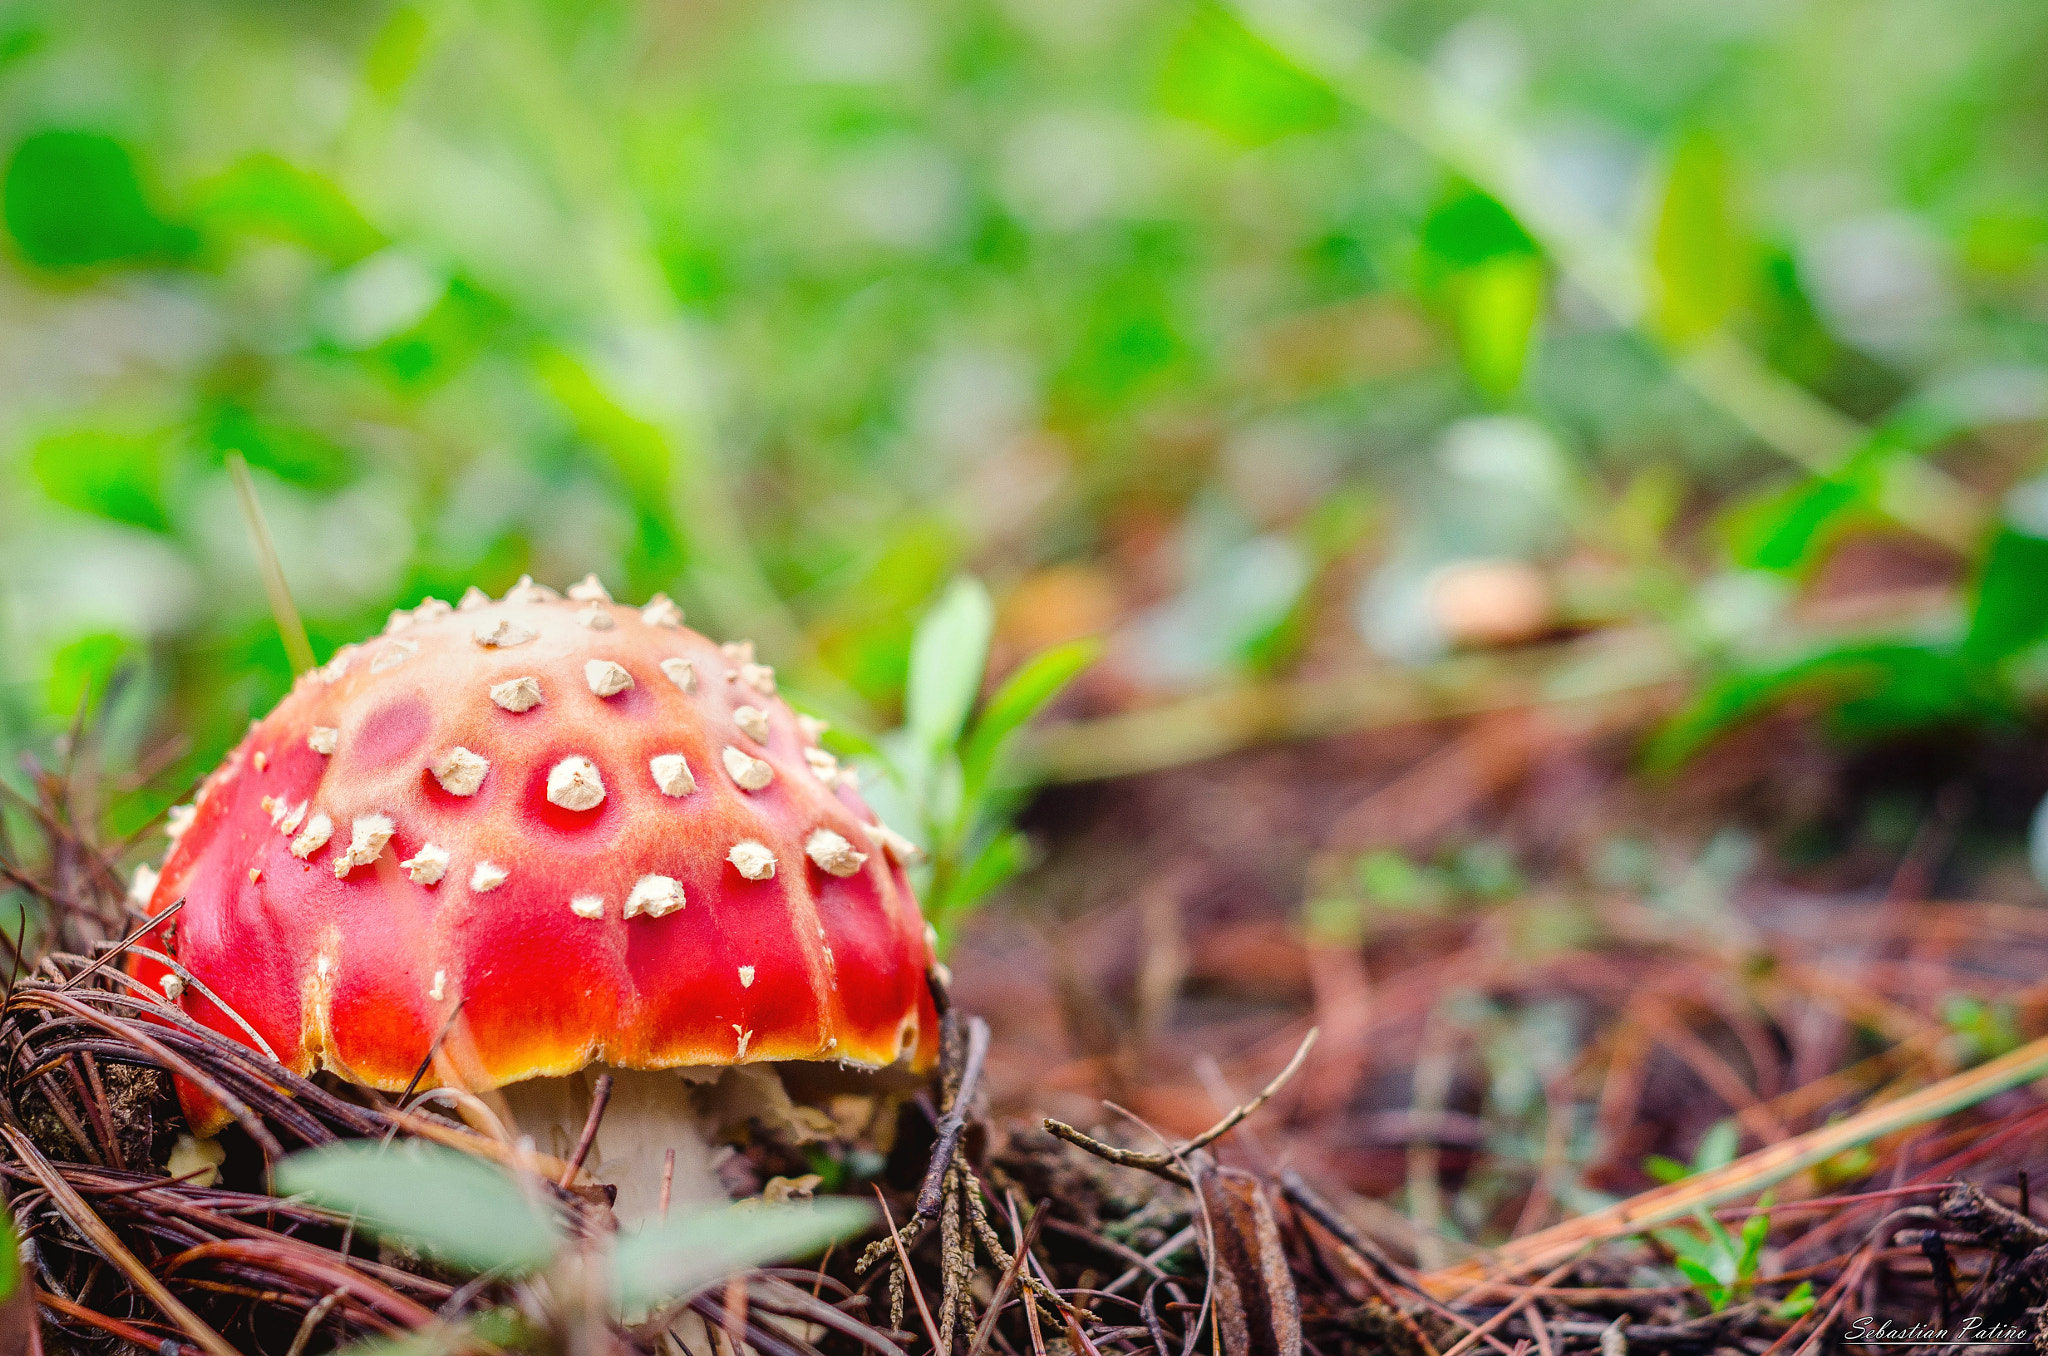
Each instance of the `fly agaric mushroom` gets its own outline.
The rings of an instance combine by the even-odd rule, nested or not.
[[[938,1047],[928,936],[903,870],[909,843],[880,825],[817,742],[818,722],[792,714],[748,646],[720,646],[689,629],[663,596],[639,609],[613,604],[593,577],[561,597],[524,579],[499,603],[473,590],[456,610],[434,600],[394,614],[384,633],[307,674],[205,782],[149,897],[150,913],[185,904],[132,954],[130,973],[224,1036],[269,1047],[283,1063],[389,1092],[407,1087],[448,1029],[452,1064],[473,1090],[501,1088],[524,1130],[574,1137],[584,1118],[585,1081],[603,1067],[617,1079],[590,1165],[621,1187],[621,1210],[649,1210],[665,1149],[688,1137],[671,1122],[703,1111],[692,1090],[739,1068],[926,1069]],[[180,1088],[196,1130],[207,1134],[226,1119],[193,1088]],[[755,1110],[792,1104],[756,1079],[739,1097]]]

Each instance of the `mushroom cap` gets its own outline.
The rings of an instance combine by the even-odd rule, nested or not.
[[[498,603],[471,592],[460,611],[432,600],[305,676],[205,782],[150,895],[149,911],[185,906],[141,945],[173,956],[192,984],[150,955],[132,954],[129,973],[219,1033],[255,1045],[225,1003],[287,1064],[394,1091],[412,1080],[460,1002],[462,1078],[481,1088],[575,1071],[593,1062],[638,1069],[815,1059],[857,1066],[930,1065],[938,1041],[926,930],[902,866],[903,840],[885,830],[773,688],[773,674],[743,645],[722,647],[686,627],[664,598],[639,610],[592,596],[593,580],[562,598],[524,583]],[[858,857],[806,848],[842,839]]]

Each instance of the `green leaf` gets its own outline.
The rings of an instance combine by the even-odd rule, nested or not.
[[[528,1270],[549,1260],[563,1240],[561,1228],[539,1201],[497,1166],[460,1151],[417,1142],[385,1146],[363,1141],[349,1141],[299,1153],[277,1166],[279,1190],[304,1195],[330,1209],[355,1215],[374,1232],[415,1246],[448,1262],[474,1270]]]
[[[986,704],[969,737],[962,754],[967,800],[974,801],[992,773],[1011,737],[1071,682],[1094,663],[1103,651],[1101,641],[1091,638],[1057,644],[1033,656],[1008,677]]]
[[[1835,733],[1849,740],[1952,724],[1992,723],[2013,718],[2011,697],[1943,645],[1867,640],[1739,670],[1710,684],[1655,735],[1645,754],[1651,769],[1670,771],[1726,732],[1794,701],[1827,710]]]
[[[1668,1228],[1653,1231],[1653,1236],[1679,1259],[1691,1262],[1705,1270],[1711,1259],[1711,1242],[1687,1229]]]
[[[1839,477],[1811,477],[1740,503],[1722,516],[1720,525],[1734,563],[1741,567],[1798,577],[1817,567],[1848,530],[1879,518],[1864,487]]]
[[[202,224],[212,232],[260,235],[295,243],[338,264],[354,263],[383,245],[383,236],[364,218],[340,187],[325,177],[266,151],[244,156],[198,190],[195,212]]]
[[[154,435],[132,435],[92,429],[50,435],[38,441],[30,453],[30,470],[45,494],[53,501],[76,510],[160,532],[170,527],[164,501],[164,440]]]
[[[1714,1170],[1733,1162],[1738,1155],[1740,1139],[1739,1127],[1733,1118],[1724,1118],[1713,1124],[1703,1136],[1693,1158],[1692,1171],[1696,1173]]]
[[[636,502],[652,511],[664,504],[676,455],[664,430],[627,407],[592,364],[563,348],[548,348],[535,355],[532,371],[540,384],[574,420],[580,434],[605,455]]]
[[[0,1351],[13,1353],[37,1350],[33,1328],[39,1318],[33,1289],[24,1285],[16,1234],[9,1212],[0,1211]]]
[[[1689,1175],[1691,1170],[1685,1165],[1665,1155],[1651,1154],[1646,1156],[1642,1163],[1643,1170],[1654,1179],[1665,1184],[1677,1183]]]
[[[1697,131],[1679,143],[1666,178],[1650,252],[1658,286],[1654,324],[1667,340],[1683,345],[1719,329],[1739,307],[1748,270],[1744,243],[1733,208],[1730,167],[1725,149],[1714,137]]]
[[[190,250],[193,233],[162,220],[147,199],[132,155],[125,145],[104,133],[54,128],[30,134],[17,147],[0,184],[0,213],[25,260],[47,269],[65,269],[179,255]]]
[[[1676,1260],[1676,1268],[1698,1288],[1714,1310],[1718,1311],[1724,1305],[1727,1295],[1726,1289],[1707,1267],[1692,1258],[1682,1257]]]
[[[1808,1280],[1799,1283],[1776,1308],[1775,1316],[1782,1321],[1791,1322],[1811,1311],[1816,1302],[1812,1282]]]
[[[1771,1224],[1770,1215],[1761,1208],[1745,1221],[1741,1235],[1741,1247],[1735,1279],[1739,1282],[1746,1282],[1755,1276],[1761,1254],[1769,1235]],[[1760,1207],[1766,1205],[1768,1201],[1759,1203]]]
[[[768,1206],[752,1204],[685,1214],[621,1239],[614,1258],[618,1305],[625,1313],[683,1296],[724,1277],[765,1262],[799,1257],[870,1226],[875,1212],[864,1202],[846,1198],[827,1198],[803,1205]]]
[[[1997,662],[2048,637],[2048,539],[2008,524],[1997,531],[1979,569],[1969,631],[1964,643],[1964,654],[1981,665]]]
[[[980,688],[994,623],[994,607],[985,586],[969,575],[956,579],[919,623],[912,640],[906,699],[906,724],[919,748],[930,751],[949,748],[957,741]]]
[[[1318,130],[1336,122],[1341,107],[1334,93],[1249,31],[1235,16],[1214,5],[1202,4],[1177,36],[1168,53],[1159,84],[1160,104],[1170,113],[1208,127],[1244,145],[1261,145],[1291,134]]]
[[[1706,1256],[1708,1265],[1717,1280],[1726,1285],[1737,1278],[1739,1255],[1739,1249],[1733,1237],[1720,1221],[1705,1209],[1695,1210],[1695,1217],[1710,1241]]]
[[[1029,839],[1024,833],[1012,830],[998,834],[989,840],[968,864],[937,890],[930,913],[936,927],[945,935],[953,922],[962,916],[1030,864],[1032,852]]]
[[[71,720],[80,710],[100,707],[120,666],[136,657],[135,641],[115,631],[94,631],[76,637],[52,649],[47,660],[46,690],[48,694],[47,710],[58,719]]]
[[[295,486],[331,493],[349,483],[356,474],[358,455],[315,429],[263,414],[252,403],[224,394],[204,405],[195,418],[195,433],[223,461],[227,452],[241,452],[252,468],[262,469]]]
[[[1434,288],[1461,271],[1506,258],[1536,258],[1541,254],[1537,243],[1508,208],[1491,196],[1463,182],[1455,183],[1424,220],[1419,236],[1421,282],[1425,288]]]
[[[1547,276],[1543,261],[1532,256],[1502,256],[1464,270],[1450,278],[1446,285],[1454,325],[1468,374],[1480,391],[1499,400],[1515,393],[1521,383],[1545,301]]]
[[[20,1256],[11,1214],[0,1210],[0,1300],[13,1297],[21,1281]]]

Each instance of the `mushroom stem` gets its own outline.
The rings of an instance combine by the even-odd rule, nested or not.
[[[532,1136],[538,1149],[571,1164],[562,1184],[571,1185],[579,1174],[614,1187],[613,1210],[623,1225],[658,1219],[667,1151],[674,1153],[672,1194],[679,1204],[721,1202],[728,1198],[713,1169],[716,1127],[701,1107],[698,1087],[676,1072],[615,1069],[604,1073],[594,1067],[572,1075],[526,1080],[499,1089],[520,1133]]]
[[[639,1070],[594,1065],[571,1075],[531,1079],[499,1088],[517,1133],[531,1136],[537,1149],[570,1165],[561,1183],[597,1182],[614,1189],[613,1210],[621,1225],[629,1228],[658,1221],[668,1209],[725,1203],[732,1193],[716,1169],[732,1143],[765,1138],[796,1146],[847,1137],[870,1141],[885,1149],[895,1122],[893,1107],[917,1085],[915,1078],[900,1071],[826,1070],[810,1063],[765,1063],[728,1067]]]

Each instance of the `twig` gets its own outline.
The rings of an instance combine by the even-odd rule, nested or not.
[[[466,1004],[467,996],[459,998],[399,1098],[401,1105],[409,1101],[453,1030]]]
[[[927,1171],[920,1188],[915,1211],[917,1220],[935,1220],[939,1214],[945,1175],[951,1165],[964,1129],[989,1048],[990,1034],[987,1024],[980,1017],[969,1016],[967,1020],[967,1048],[957,1089],[937,1127],[937,1137]]]
[[[162,1353],[166,1356],[175,1356],[193,1348],[174,1339],[159,1339],[126,1322],[102,1314],[47,1290],[39,1287],[35,1293],[35,1302],[67,1317],[100,1329],[145,1351]]]
[[[910,1264],[909,1257],[886,1200],[878,1186],[876,1192],[903,1274],[907,1277],[921,1317],[932,1345],[933,1356],[937,1356],[943,1349],[939,1340],[938,1329]]]
[[[97,972],[110,961],[121,955],[134,945],[145,935],[163,924],[181,911],[186,901],[182,896],[166,908],[139,925],[89,965],[55,988],[60,992],[69,990]]]
[[[1180,1144],[1160,1152],[1133,1151],[1106,1144],[1063,1122],[1047,1117],[1043,1122],[1044,1128],[1057,1137],[1117,1165],[1142,1169],[1183,1186],[1192,1187],[1192,1179],[1175,1161],[1212,1144],[1268,1102],[1298,1071],[1317,1038],[1319,1028],[1311,1028],[1286,1066],[1251,1100],[1235,1108],[1207,1130]]]
[[[1154,1260],[1102,1234],[1052,1218],[1046,1222],[1053,1231],[1107,1253],[1131,1264],[1131,1268],[1110,1285],[1103,1287],[1101,1293],[1112,1294],[1139,1275],[1148,1273],[1156,1279],[1165,1276]],[[1185,1228],[1161,1246],[1166,1256],[1194,1241],[1192,1228]]]
[[[1034,1356],[1047,1356],[1036,1306],[1028,1302],[1024,1306],[1028,1333]],[[1009,1206],[1013,1239],[1018,1243],[1016,1257],[1028,1259],[1030,1250],[1025,1245],[1024,1227],[1013,1194],[1006,1199]],[[1165,1348],[1161,1346],[1157,1356],[1170,1356]]]
[[[294,675],[310,671],[316,664],[303,622],[292,599],[244,457],[239,451],[231,451],[226,459],[253,541],[267,597]]]
[[[332,1289],[317,1303],[308,1310],[297,1331],[286,1356],[301,1356],[314,1333],[320,1325],[347,1294],[345,1288],[337,1287]]]
[[[1049,1199],[1039,1203],[1010,1263],[1005,1269],[971,1344],[967,1356],[982,1356],[1006,1302],[1028,1260],[1030,1251],[1048,1217]],[[1022,1301],[1027,1309],[1031,1307],[1032,1301],[1028,1293]]]
[[[1292,1203],[1306,1212],[1338,1240],[1367,1262],[1387,1281],[1407,1287],[1413,1287],[1413,1275],[1391,1259],[1379,1245],[1367,1238],[1340,1214],[1293,1169],[1286,1169],[1280,1179],[1283,1193]]]
[[[1490,1318],[1464,1335],[1458,1342],[1445,1352],[1442,1356],[1460,1356],[1507,1321],[1534,1303],[1538,1296],[1549,1292],[1551,1287],[1578,1263],[1575,1257],[1559,1265]]]
[[[571,1187],[594,1142],[613,1090],[613,1077],[609,1074],[599,1074],[595,1081],[586,1120],[579,1137],[558,1184],[565,1189]],[[672,1152],[665,1165],[672,1172]],[[669,1179],[665,1171],[664,1184],[665,1188]]]

